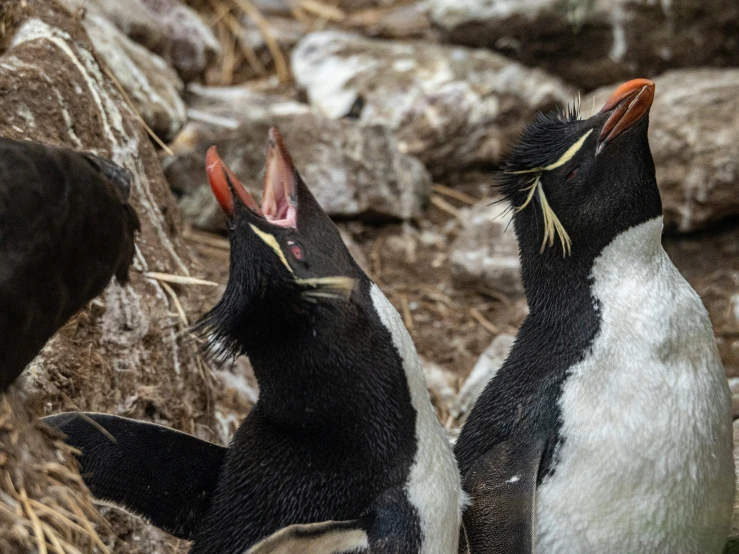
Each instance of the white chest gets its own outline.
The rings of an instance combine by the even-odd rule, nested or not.
[[[620,553],[665,553],[706,554],[721,553],[731,518],[734,488],[730,396],[706,311],[697,295],[679,274],[660,246],[661,220],[657,218],[621,234],[602,252],[593,269],[594,293],[600,304],[602,326],[586,358],[572,368],[561,399],[563,441],[556,454],[555,472],[542,483],[537,492],[537,552],[541,554]],[[636,251],[643,259],[633,259]]]

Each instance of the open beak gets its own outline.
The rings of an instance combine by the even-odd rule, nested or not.
[[[234,200],[235,196],[253,213],[274,225],[297,228],[297,190],[296,173],[290,156],[276,127],[269,129],[267,156],[263,195],[261,207],[220,157],[214,145],[206,153],[206,171],[211,188],[220,206],[229,218],[234,216]]]
[[[262,210],[270,223],[285,227],[297,228],[297,209],[298,205],[296,172],[291,157],[277,128],[272,126],[268,134],[268,145],[262,204]]]
[[[634,79],[620,86],[608,100],[599,113],[613,112],[603,126],[599,139],[598,152],[620,135],[633,127],[647,115],[652,105],[654,97],[655,85],[653,81],[645,79]]]
[[[250,211],[259,216],[264,217],[259,205],[249,192],[225,163],[218,155],[216,147],[213,146],[208,149],[206,156],[206,172],[212,190],[220,206],[229,218],[233,217],[234,213],[234,193]]]

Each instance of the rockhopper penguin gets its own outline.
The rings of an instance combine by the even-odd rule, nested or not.
[[[655,83],[641,78],[620,86],[597,115],[582,121],[574,108],[563,114],[540,115],[524,132],[506,165],[499,189],[512,206],[529,311],[509,356],[476,403],[454,447],[471,504],[464,513],[464,526],[471,554],[537,553],[542,554],[708,554],[721,552],[729,529],[734,493],[730,396],[708,316],[698,296],[680,275],[661,246],[662,210],[647,133]]]
[[[248,354],[260,387],[259,400],[236,433],[228,449],[155,425],[102,414],[63,414],[46,419],[66,433],[68,442],[81,450],[81,472],[94,495],[144,517],[178,537],[193,540],[192,554],[301,553],[456,554],[461,519],[459,474],[450,448],[432,409],[415,348],[395,309],[352,259],[334,224],[320,207],[298,174],[276,128],[269,135],[264,195],[260,207],[212,148],[207,155],[207,174],[216,197],[228,217],[231,248],[230,277],[222,299],[200,324],[222,356]]]
[[[136,213],[127,201],[130,191],[130,175],[124,168],[94,155],[27,141],[20,141],[0,137],[0,392],[6,389],[40,351],[48,340],[67,320],[101,292],[114,275],[120,283],[125,283],[135,250],[134,236],[140,225]]]

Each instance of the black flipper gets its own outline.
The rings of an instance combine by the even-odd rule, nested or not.
[[[93,413],[70,412],[47,417],[45,423],[60,430],[67,435],[66,442],[82,452],[79,459],[83,479],[95,497],[114,504],[142,517],[178,538],[192,540],[209,506],[211,496],[215,488],[227,449],[181,432],[158,425],[115,416]]]
[[[534,546],[536,482],[544,441],[525,442],[520,439],[512,439],[495,446],[475,462],[464,479],[463,488],[470,496],[471,504],[464,512],[463,521],[470,554],[532,554]]]
[[[280,530],[251,547],[245,554],[341,554],[369,552],[369,540],[367,532],[364,528],[365,520],[350,520],[348,521],[329,521],[320,523],[291,525]]]

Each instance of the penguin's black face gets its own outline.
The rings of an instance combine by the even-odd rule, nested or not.
[[[654,95],[654,82],[637,78],[619,87],[600,112],[586,120],[580,120],[574,108],[563,114],[557,113],[541,115],[525,130],[519,143],[513,150],[504,168],[504,174],[499,186],[515,211],[516,230],[522,250],[534,247],[542,253],[551,246],[567,256],[580,249],[597,247],[601,248],[622,231],[661,214],[661,204],[655,178],[654,166],[647,138],[648,114]]]
[[[315,319],[318,310],[328,308],[345,309],[359,281],[368,279],[354,261],[340,237],[338,230],[316,201],[295,168],[277,129],[273,128],[269,133],[264,192],[261,207],[220,158],[214,147],[209,150],[206,160],[208,177],[215,195],[227,216],[231,247],[229,281],[221,301],[199,324],[204,331],[215,335],[217,353],[226,356],[242,354],[266,336],[289,336],[292,331],[301,332],[306,323]]]

